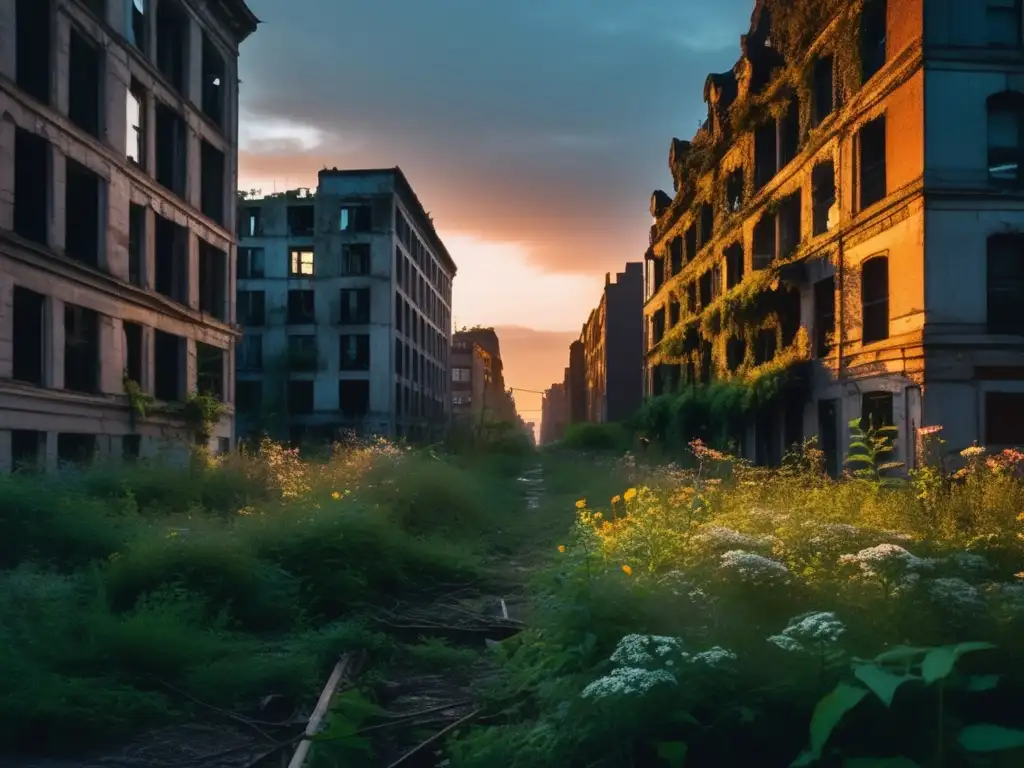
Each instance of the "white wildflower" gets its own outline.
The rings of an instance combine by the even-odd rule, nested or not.
[[[641,667],[655,662],[655,654],[662,658],[670,654],[682,652],[682,643],[678,638],[662,636],[648,636],[636,634],[631,634],[623,637],[610,658],[613,663],[634,667]]]
[[[823,645],[835,643],[846,631],[844,624],[836,617],[835,613],[819,611],[807,613],[791,619],[788,626],[780,634],[771,636],[766,640],[787,651],[798,651],[805,650],[806,646],[819,647]]]
[[[948,604],[952,607],[965,608],[976,607],[981,604],[981,597],[978,590],[962,578],[953,577],[949,578],[939,578],[932,581],[929,585],[929,593],[933,599]]]
[[[903,571],[920,569],[930,564],[928,560],[917,557],[901,546],[889,543],[883,543],[872,547],[864,549],[855,554],[844,554],[839,559],[840,564],[848,563],[857,564],[865,576],[875,576],[890,575],[893,570]]]
[[[1024,585],[1020,584],[1004,584],[997,584],[994,589],[995,594],[1003,605],[1004,608],[1014,613],[1020,612],[1024,612]]]
[[[836,546],[864,534],[860,529],[850,524],[842,523],[820,524],[814,521],[808,521],[807,525],[815,526],[817,533],[808,540],[813,546]]]
[[[948,562],[955,567],[965,572],[975,574],[985,573],[990,567],[988,560],[980,554],[965,551],[955,553],[948,558]]]
[[[783,563],[766,557],[762,555],[741,550],[734,550],[724,553],[721,557],[719,566],[723,569],[735,572],[746,578],[756,581],[783,578],[788,578],[789,570]]]
[[[767,641],[774,644],[785,651],[795,652],[804,650],[804,646],[797,640],[787,635],[781,634],[768,637]]]
[[[589,684],[583,691],[581,695],[585,698],[603,698],[612,696],[641,695],[646,693],[659,684],[673,684],[677,682],[674,676],[666,670],[650,670],[632,667],[621,667],[614,670],[609,674]]]
[[[703,664],[712,667],[716,667],[727,661],[733,661],[737,659],[737,655],[733,652],[719,646],[715,646],[707,650],[696,654],[687,661],[692,664]]]
[[[696,538],[697,542],[709,547],[731,550],[744,549],[761,549],[770,548],[773,542],[771,538],[755,536],[743,533],[727,527],[719,526],[708,526],[701,531]]]

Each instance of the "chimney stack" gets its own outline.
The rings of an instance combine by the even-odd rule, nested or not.
[[[605,287],[609,286],[611,282],[610,273],[611,272],[606,272]]]

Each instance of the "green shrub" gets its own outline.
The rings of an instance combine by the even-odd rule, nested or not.
[[[566,428],[564,437],[560,443],[561,449],[602,452],[624,452],[632,446],[632,437],[623,425],[615,423],[579,423],[570,425]]]

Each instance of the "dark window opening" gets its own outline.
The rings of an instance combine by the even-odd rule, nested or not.
[[[265,291],[256,291],[238,290],[236,297],[236,315],[239,324],[243,326],[262,326],[265,322]]]
[[[247,237],[259,237],[263,235],[263,228],[261,215],[262,209],[257,206],[242,206],[238,213],[238,234],[240,238]]]
[[[369,232],[372,228],[372,217],[370,205],[356,205],[354,206],[343,206],[340,211],[340,220],[339,227],[340,231],[361,232]],[[422,258],[417,258],[417,262],[421,262]],[[417,240],[417,245],[422,246]]]
[[[721,263],[717,263],[711,268],[712,288],[712,301],[718,298],[723,292],[723,285],[722,274],[723,266]]]
[[[671,273],[674,275],[682,271],[683,262],[683,242],[682,238],[677,236],[671,241],[670,246]]]
[[[687,262],[692,261],[696,255],[698,247],[697,244],[697,233],[696,224],[692,223],[687,229],[685,233],[685,259]]]
[[[31,471],[37,469],[43,464],[46,441],[46,433],[34,430],[11,430],[11,450],[12,466],[15,471]]]
[[[1022,4],[1020,0],[987,0],[986,19],[987,44],[994,48],[1018,48],[1021,44],[1022,12]]]
[[[347,371],[357,371],[370,370],[370,338],[368,334],[345,334],[340,337],[340,358],[339,369]]]
[[[299,206],[288,206],[287,211],[287,221],[289,234],[295,236],[313,236],[315,229],[315,208],[311,205],[303,205]]]
[[[175,89],[182,94],[186,93],[189,28],[188,16],[178,3],[173,0],[162,0],[157,4],[156,19],[157,47],[157,67]]]
[[[874,429],[889,426],[894,426],[893,393],[876,391],[863,393],[861,399],[861,415],[860,426],[861,430]]]
[[[157,182],[178,196],[184,199],[187,193],[186,187],[187,171],[187,137],[186,124],[182,117],[169,106],[158,102],[156,106],[156,171],[155,175]],[[161,3],[160,8],[165,4]]]
[[[861,271],[862,325],[862,344],[868,344],[889,338],[889,287],[888,258],[883,256],[871,258],[864,262]]]
[[[342,275],[368,275],[370,272],[370,244],[348,244],[342,246]]]
[[[862,12],[860,27],[860,36],[862,71],[862,82],[866,82],[885,65],[887,54],[887,0],[865,0]]]
[[[177,402],[184,399],[184,369],[185,339],[159,330],[154,330],[154,395],[156,399],[167,402]]]
[[[311,324],[315,323],[315,294],[313,290],[289,290],[287,300],[287,323],[292,325]]]
[[[669,305],[669,318],[668,323],[669,327],[673,327],[678,324],[680,320],[681,310],[680,303],[674,299]]]
[[[137,384],[141,384],[143,377],[143,326],[130,322],[123,322],[123,336],[125,351],[124,357],[125,361],[124,375],[129,379]]]
[[[779,255],[780,259],[786,259],[793,255],[798,248],[802,238],[802,190],[790,195],[780,201],[778,214],[779,236]]]
[[[687,289],[686,304],[688,313],[692,314],[696,314],[698,309],[697,300],[697,287],[695,283],[692,282],[688,284]]]
[[[699,278],[699,292],[700,304],[702,309],[707,308],[714,298],[713,291],[713,283],[712,270],[707,270]]]
[[[404,376],[403,358],[404,354],[404,345],[402,341],[396,338],[394,346],[395,362],[395,374],[400,377]]]
[[[777,348],[777,333],[775,328],[764,328],[758,332],[755,343],[755,365],[763,365],[773,360],[776,354]]]
[[[833,347],[834,342],[836,315],[835,280],[834,276],[815,282],[813,290],[814,318],[814,355],[819,358],[827,356]]]
[[[238,381],[236,385],[236,408],[239,413],[252,414],[259,413],[262,407],[262,381]]]
[[[199,394],[208,396],[220,401],[224,401],[224,359],[225,355],[224,350],[201,342],[196,342],[197,390]]]
[[[91,434],[69,433],[59,433],[57,439],[57,459],[60,464],[65,464],[83,466],[90,464],[96,456],[96,436]]]
[[[744,362],[746,355],[746,350],[747,344],[744,338],[732,337],[728,339],[726,349],[727,367],[730,372],[736,371]]]
[[[219,127],[224,127],[224,112],[226,85],[226,67],[224,59],[208,35],[204,31],[202,46],[202,111]]]
[[[1011,187],[1019,187],[1024,181],[1022,174],[1022,154],[1024,154],[1024,93],[1013,91],[1007,91],[990,96],[987,100],[987,134],[989,178],[994,183]]]
[[[288,407],[289,412],[293,414],[308,414],[313,412],[315,407],[314,388],[314,381],[289,381],[287,393]]]
[[[786,289],[780,288],[777,297],[777,312],[779,320],[779,328],[781,335],[781,344],[784,348],[792,345],[801,326],[802,306],[800,292],[797,288]]]
[[[742,244],[737,242],[727,247],[724,252],[725,258],[726,268],[727,290],[737,286],[742,282],[744,274],[744,253]]]
[[[369,381],[365,379],[341,379],[338,386],[339,402],[339,408],[343,415],[350,417],[357,417],[366,415],[369,411],[370,392]]]
[[[264,248],[239,247],[237,251],[237,277],[240,279],[253,279],[263,278],[265,273]]]
[[[17,86],[31,97],[44,104],[51,104],[51,78],[52,28],[51,3],[37,0],[16,0],[14,15],[16,28],[15,55],[15,74]]]
[[[223,321],[227,319],[227,253],[200,239],[198,256],[199,310]]]
[[[776,122],[772,120],[756,129],[754,139],[755,146],[754,169],[754,192],[759,191],[773,179],[778,170],[777,133]]]
[[[289,367],[293,370],[299,372],[309,372],[316,371],[320,366],[319,349],[318,351],[316,336],[312,334],[305,334],[301,335],[288,335],[288,355]]]
[[[69,97],[68,116],[72,123],[96,138],[100,138],[101,125],[102,77],[102,53],[98,47],[72,26],[70,33],[68,99]]]
[[[156,214],[155,219],[155,274],[154,287],[157,292],[174,301],[187,305],[189,289],[188,280],[188,233],[185,228]]]
[[[130,22],[127,26],[126,32],[129,42],[145,54],[148,48],[148,0],[126,0],[130,10]]]
[[[700,207],[700,247],[702,248],[713,240],[714,222],[714,211],[711,203],[703,203]]]
[[[340,294],[340,305],[339,320],[340,324],[364,325],[370,323],[370,288],[360,288],[358,289],[341,289]]]
[[[312,277],[314,274],[314,253],[313,249],[295,248],[289,249],[289,277]]]
[[[652,327],[652,339],[654,344],[660,343],[664,336],[665,330],[665,313],[664,306],[654,312],[651,319]]]
[[[984,399],[985,416],[984,429],[984,441],[986,446],[1010,446],[1017,447],[1024,446],[1024,392],[986,392]]]
[[[257,371],[262,369],[263,365],[263,336],[258,334],[245,334],[242,339],[236,350],[237,362],[237,367],[241,370],[252,370]]]
[[[830,212],[836,201],[835,177],[834,168],[832,161],[824,161],[814,166],[812,173],[812,217],[813,235],[818,236],[828,231]]]
[[[13,368],[12,375],[15,380],[39,386],[44,386],[45,313],[45,296],[17,285],[13,288],[13,304],[12,308],[13,326]]]
[[[830,56],[825,56],[815,60],[812,71],[812,127],[817,127],[832,113],[835,108],[834,79],[834,58]]]
[[[800,143],[800,102],[794,98],[789,104],[786,112],[779,124],[779,169],[783,168],[796,158],[799,151]]]
[[[226,170],[226,163],[224,154],[204,140],[201,144],[201,209],[204,214],[222,226],[225,222]]]
[[[65,203],[66,217],[66,230],[65,255],[91,266],[98,266],[101,247],[101,233],[107,233],[101,203],[102,193],[100,177],[84,166],[68,158],[66,165]]]
[[[141,436],[136,434],[128,434],[122,436],[122,460],[129,462],[133,461],[139,458],[141,453]]]
[[[14,232],[24,238],[43,245],[48,244],[50,167],[48,143],[45,139],[17,126],[15,130],[14,175]]]
[[[663,286],[665,279],[664,260],[661,258],[655,258],[653,262],[654,285],[652,290],[656,293]]]
[[[65,333],[64,354],[64,389],[92,394],[98,392],[100,363],[99,334],[99,317],[97,313],[76,305],[64,304],[64,329]]]
[[[744,201],[745,181],[745,173],[743,167],[735,169],[728,174],[726,185],[726,207],[728,212],[737,212],[741,210]]]
[[[1001,234],[989,237],[987,245],[987,272],[986,276],[987,298],[987,331],[991,334],[1024,335],[1024,241],[1024,236],[1013,234]]]
[[[145,262],[146,246],[145,228],[146,210],[144,206],[129,203],[129,233],[128,258],[129,282],[135,285],[143,286],[143,271]]]
[[[830,476],[837,477],[839,472],[838,437],[838,402],[833,399],[818,400],[818,428],[820,447],[824,455],[826,470]]]
[[[83,3],[87,9],[93,13],[96,17],[105,22],[107,21],[107,0],[83,0]]]
[[[754,228],[753,237],[752,270],[766,269],[775,259],[776,255],[776,234],[775,229],[776,215],[765,212]]]
[[[860,182],[860,210],[864,210],[885,197],[887,192],[886,167],[886,119],[884,113],[863,126],[858,133]]]
[[[700,383],[705,384],[710,383],[712,376],[712,346],[711,342],[705,340],[700,343]]]

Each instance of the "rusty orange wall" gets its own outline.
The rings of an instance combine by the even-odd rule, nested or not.
[[[923,34],[924,0],[888,0],[887,9],[887,17],[888,57],[893,58],[903,49],[919,40]]]
[[[889,95],[885,100],[886,122],[886,157],[887,193],[892,193],[921,177],[924,169],[924,70],[919,70],[906,82]]]

